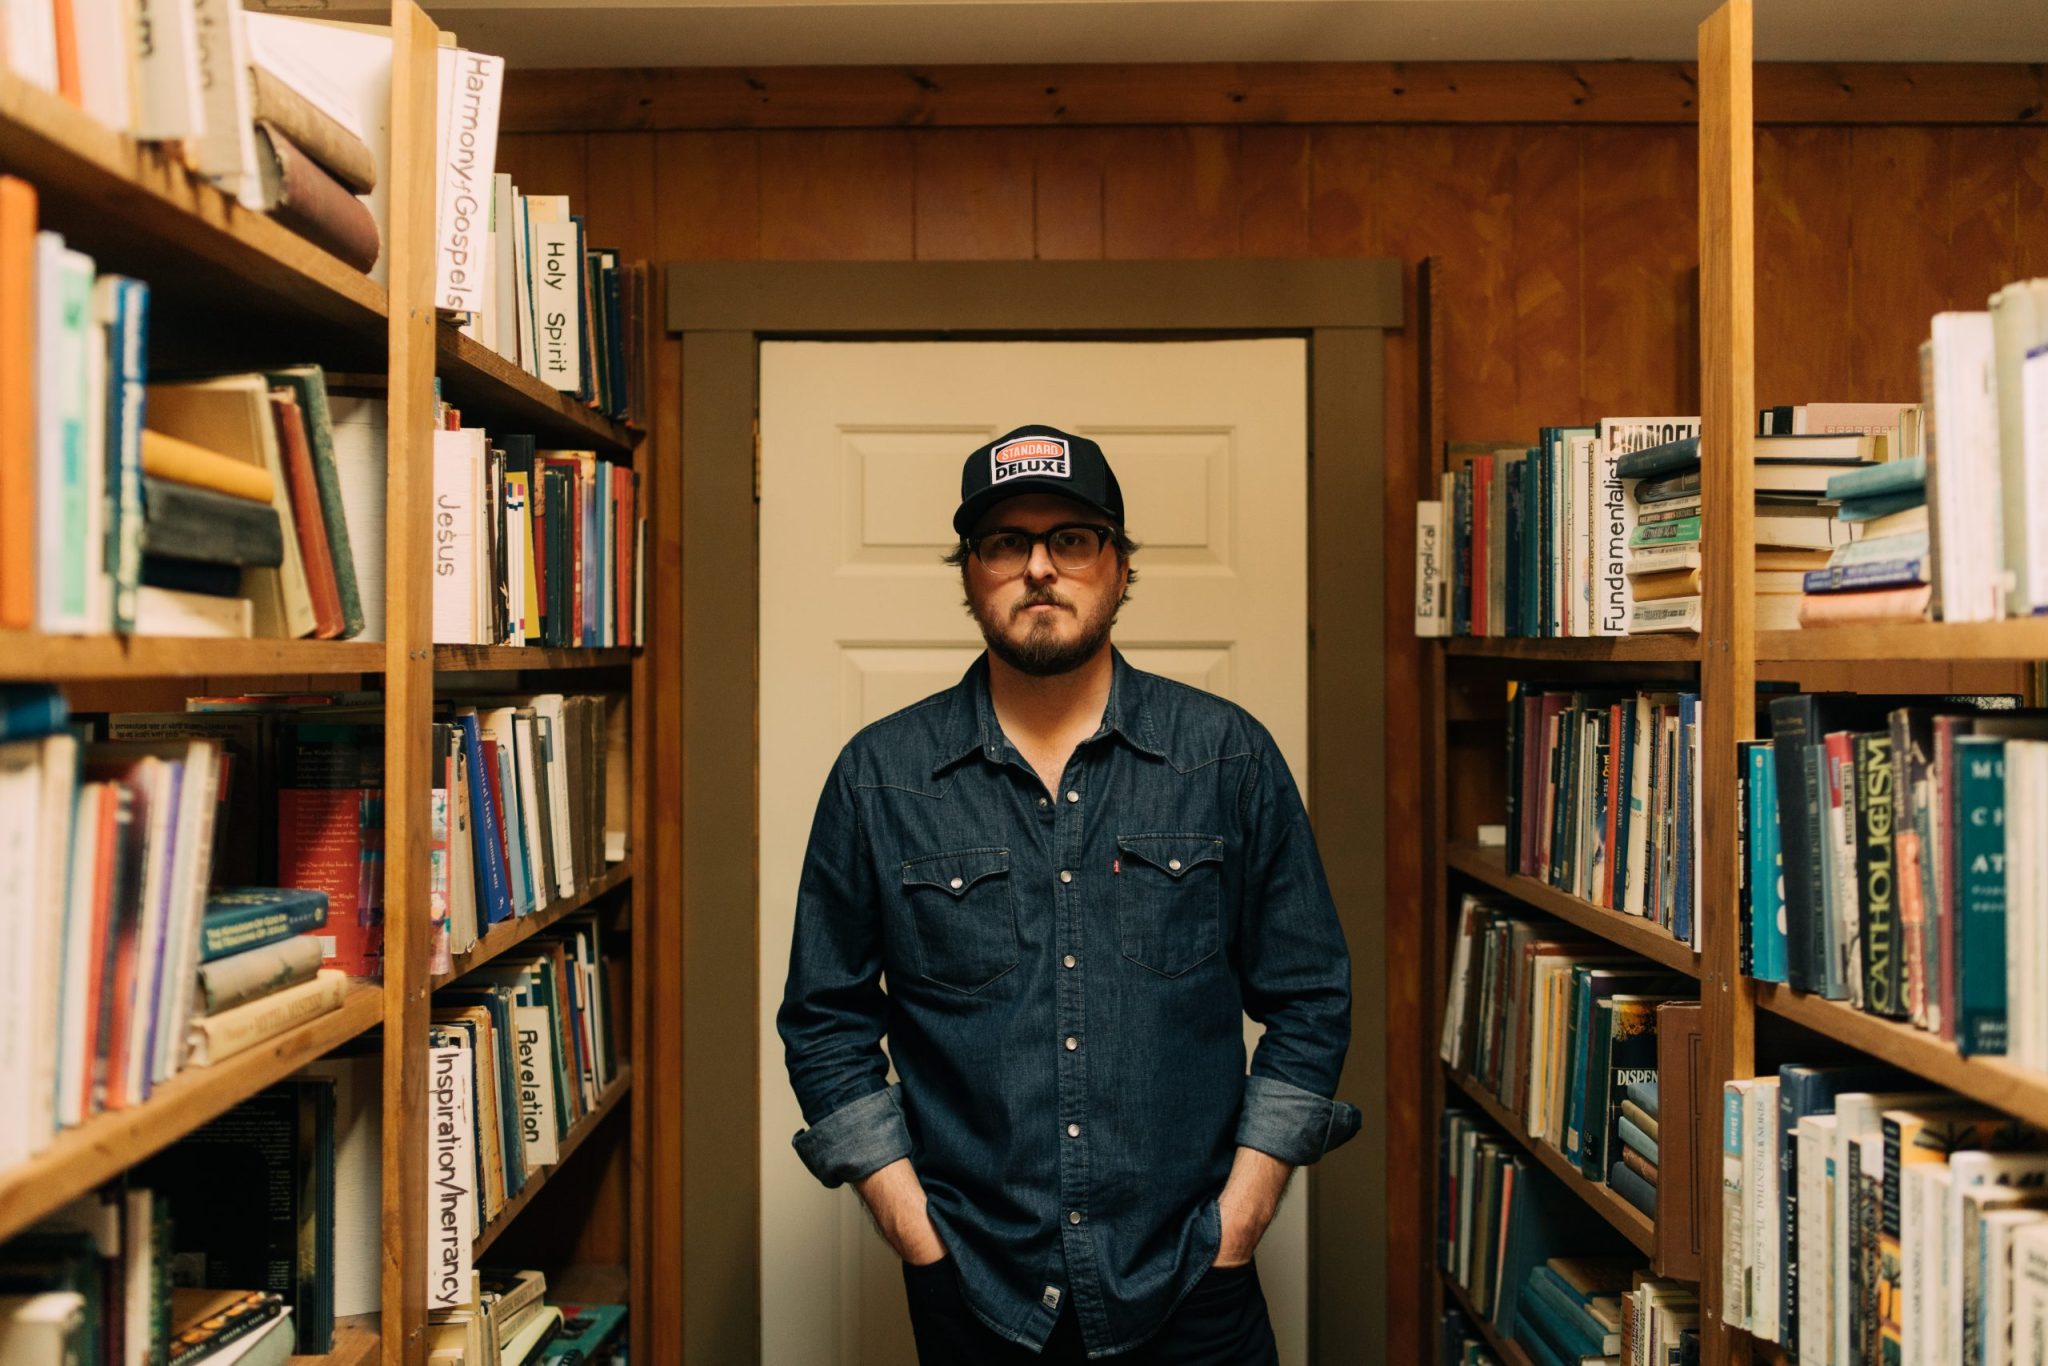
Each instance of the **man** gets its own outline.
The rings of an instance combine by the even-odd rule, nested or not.
[[[1292,1171],[1356,1134],[1359,1111],[1333,1098],[1349,1038],[1348,958],[1312,835],[1290,773],[1265,728],[1234,704],[1133,668],[1110,646],[1111,627],[1135,577],[1120,488],[1097,442],[1048,427],[1029,425],[975,450],[964,466],[953,556],[988,649],[956,686],[862,730],[840,754],[820,800],[803,871],[780,1032],[807,1126],[793,1141],[802,1160],[828,1187],[851,1181],[904,1266],[921,1363],[1084,1361],[1255,1366],[1278,1359],[1252,1259]],[[1242,1017],[1267,1026],[1246,1077]],[[886,1033],[901,1084],[887,1085]]]

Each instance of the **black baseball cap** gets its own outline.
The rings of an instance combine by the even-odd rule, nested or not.
[[[1043,424],[1029,424],[1017,428],[975,450],[964,463],[961,482],[961,502],[952,520],[956,534],[967,535],[985,511],[1000,501],[1025,493],[1049,493],[1072,499],[1098,509],[1120,528],[1125,517],[1121,487],[1096,441]]]

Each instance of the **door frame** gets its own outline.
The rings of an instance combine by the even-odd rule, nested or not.
[[[680,695],[662,741],[682,773],[676,867],[660,884],[679,888],[682,950],[682,1323],[685,1362],[746,1362],[759,1360],[758,981],[758,344],[770,340],[1153,340],[1284,335],[1308,340],[1308,630],[1309,799],[1328,878],[1351,951],[1354,1037],[1342,1093],[1370,1100],[1386,1089],[1384,594],[1359,588],[1406,568],[1384,564],[1384,333],[1403,324],[1403,269],[1397,260],[1102,262],[673,262],[665,266],[667,330],[681,348]],[[1308,1178],[1310,1360],[1378,1364],[1384,1359],[1388,1270],[1384,1226],[1389,1184],[1416,1176],[1386,1171],[1386,1127],[1369,1122],[1359,1138],[1313,1168]]]

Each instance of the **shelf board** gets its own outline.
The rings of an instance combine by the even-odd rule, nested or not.
[[[488,1249],[534,1198],[554,1173],[567,1163],[588,1137],[618,1105],[630,1090],[633,1079],[631,1067],[623,1069],[590,1113],[574,1127],[560,1145],[558,1161],[531,1176],[522,1190],[506,1202],[495,1219],[479,1232],[473,1244],[473,1260],[480,1261]]]
[[[564,648],[533,646],[441,645],[434,646],[435,669],[439,673],[452,673],[515,670],[547,670],[612,668],[629,666],[637,654],[635,647],[587,648]]]
[[[336,1319],[331,1349],[324,1355],[292,1355],[286,1358],[287,1366],[373,1366],[381,1361],[380,1316],[374,1313]]]
[[[1596,905],[1558,890],[1537,879],[1507,872],[1503,847],[1463,842],[1449,845],[1446,858],[1450,867],[1525,903],[1694,979],[1700,976],[1699,955],[1653,922]]]
[[[1911,1025],[1874,1016],[1841,1001],[1833,1001],[1780,984],[1756,982],[1754,993],[1757,1006],[1941,1086],[2042,1127],[2048,1127],[2048,1073],[2021,1067],[1998,1057],[1962,1057],[1953,1043]]]
[[[1672,632],[1628,637],[1522,638],[1456,636],[1445,638],[1446,653],[1456,656],[1555,662],[1607,661],[1620,662],[1697,662],[1700,657],[1700,639],[1696,634]]]
[[[610,419],[542,383],[518,365],[459,331],[455,324],[443,318],[436,328],[436,370],[446,400],[465,413],[466,423],[471,409],[489,425],[531,430],[543,448],[588,449],[630,454],[644,434],[641,430]]]
[[[466,953],[453,956],[451,971],[432,975],[431,986],[435,989],[445,986],[547,929],[631,880],[636,861],[629,857],[574,894],[558,899],[535,913],[500,923],[481,936],[476,947]]]
[[[6,1239],[58,1207],[172,1144],[181,1137],[334,1048],[378,1025],[382,1017],[382,990],[377,984],[353,983],[339,1008],[263,1044],[209,1066],[187,1068],[155,1089],[148,1100],[131,1108],[104,1113],[58,1135],[40,1154],[0,1174],[0,1239]]]
[[[62,636],[0,630],[0,680],[56,682],[119,678],[195,678],[228,676],[381,674],[385,666],[385,645],[380,642],[263,639],[218,639],[108,635]]]
[[[1476,1310],[1464,1289],[1449,1273],[1439,1268],[1439,1274],[1446,1292],[1494,1353],[1507,1366],[1533,1366],[1532,1360],[1521,1346],[1512,1339],[1503,1336],[1490,1320]]]
[[[1518,1120],[1477,1082],[1447,1066],[1443,1070],[1453,1086],[1481,1108],[1496,1125],[1500,1127],[1649,1258],[1655,1258],[1655,1224],[1619,1194],[1606,1185],[1590,1182],[1558,1149],[1529,1135]]]
[[[166,298],[197,305],[217,331],[225,313],[259,313],[295,330],[298,346],[308,346],[307,336],[346,334],[363,357],[381,356],[385,345],[387,292],[370,278],[186,170],[170,152],[115,133],[55,94],[0,69],[0,169],[28,180],[38,189],[40,225],[63,232],[69,244],[94,255],[101,270],[131,273],[151,283],[153,327]]]
[[[1763,662],[1843,660],[2022,661],[2048,660],[2048,616],[1983,623],[1923,622],[1879,625],[1835,626],[1802,630],[1758,632],[1757,659]]]

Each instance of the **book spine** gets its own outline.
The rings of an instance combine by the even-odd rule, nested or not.
[[[198,1016],[218,1015],[241,1004],[314,978],[322,962],[322,949],[317,937],[301,935],[262,947],[250,949],[200,966],[197,975]]]
[[[1829,593],[1916,586],[1927,582],[1927,567],[1923,560],[1916,558],[1836,566],[1805,572],[1803,590],[1808,593]]]
[[[1414,622],[1416,636],[1426,638],[1443,635],[1444,615],[1442,611],[1443,575],[1441,538],[1443,507],[1439,501],[1418,501],[1416,523],[1416,588]]]
[[[440,78],[446,89],[439,142],[442,155],[437,168],[437,265],[435,299],[437,308],[462,313],[482,312],[488,305],[490,231],[489,226],[504,70],[503,58],[456,48],[442,48]]]
[[[313,980],[254,1000],[218,1015],[194,1019],[191,1030],[192,1062],[202,1066],[214,1064],[273,1038],[286,1031],[338,1008],[347,990],[348,976],[337,969],[322,969]]]
[[[1893,751],[1888,731],[1856,736],[1856,779],[1857,873],[1862,931],[1862,963],[1865,1008],[1886,1018],[1901,1019],[1909,1014],[1905,995],[1904,946],[1902,941],[1894,835],[1895,799]]]
[[[108,337],[106,443],[108,501],[112,513],[108,539],[106,569],[112,583],[113,628],[120,633],[134,630],[140,574],[143,507],[140,452],[146,375],[148,286],[139,281],[107,276],[100,283],[114,291],[113,315]]]
[[[1815,991],[1824,984],[1822,929],[1816,909],[1821,897],[1818,851],[1811,836],[1820,818],[1820,796],[1814,787],[1808,751],[1815,704],[1809,695],[1772,702],[1773,758],[1779,797],[1779,833],[1783,858],[1787,964],[1787,980],[1796,990]]]
[[[200,962],[205,963],[272,944],[327,925],[328,896],[317,892],[296,892],[286,900],[227,905],[217,901],[209,904],[203,923]]]
[[[1744,1109],[1748,1083],[1730,1082],[1724,1085],[1723,1103],[1722,1210],[1723,1215],[1722,1318],[1732,1328],[1746,1328],[1748,1323],[1745,1287],[1747,1212],[1743,1197]]]
[[[2007,1048],[2005,857],[2003,821],[2004,740],[1969,736],[1956,740],[1959,893],[1960,1016],[1957,1033],[1958,1051],[1965,1055],[2003,1055]]]

